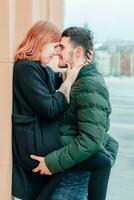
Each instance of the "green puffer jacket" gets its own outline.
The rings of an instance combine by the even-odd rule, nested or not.
[[[97,70],[94,63],[89,65],[85,65],[80,71],[76,80],[71,89],[70,99],[70,103],[67,109],[61,118],[60,124],[61,138],[63,144],[62,148],[51,153],[46,156],[45,159],[46,164],[52,173],[57,173],[69,168],[82,161],[83,161],[92,156],[99,151],[104,151],[110,157],[112,165],[114,164],[116,157],[118,149],[118,143],[111,136],[107,134],[109,127],[109,116],[111,112],[111,108],[109,100],[109,94],[103,78],[101,74]]]

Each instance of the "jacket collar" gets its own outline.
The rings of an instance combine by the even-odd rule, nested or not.
[[[93,64],[87,64],[82,67],[78,74],[77,79],[81,78],[82,77],[87,76],[92,73],[94,72],[98,72],[97,71],[95,63],[91,63]]]

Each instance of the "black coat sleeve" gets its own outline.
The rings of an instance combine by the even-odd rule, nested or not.
[[[46,81],[45,80],[45,75],[41,73],[41,70],[40,70],[38,65],[33,62],[29,63],[30,62],[20,63],[19,66],[14,66],[14,84],[19,89],[23,96],[32,108],[37,114],[42,116],[50,120],[54,120],[59,118],[60,116],[65,110],[68,104],[66,98],[63,93],[59,92],[55,92],[52,94],[50,94],[48,86]]]
[[[55,89],[58,90],[63,82],[63,80],[62,76],[60,72],[57,72],[53,71],[51,67],[47,66],[47,69],[51,75],[54,81],[55,85]]]
[[[59,89],[61,85],[63,82],[63,80],[60,72],[55,72],[55,81],[56,89]]]

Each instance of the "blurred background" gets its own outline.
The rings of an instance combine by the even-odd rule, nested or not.
[[[119,151],[116,163],[113,169],[111,174],[107,197],[107,200],[133,200],[134,190],[134,172],[133,168],[134,162],[134,96],[134,25],[133,27],[134,14],[133,10],[134,6],[134,0],[121,1],[123,0],[88,0],[65,0],[64,15],[64,28],[71,26],[80,26],[88,28],[92,31],[94,36],[95,52],[95,58],[97,65],[98,69],[104,76],[110,92],[110,97],[112,105],[111,123],[111,127],[109,133],[117,139],[119,143]]]
[[[116,163],[112,171],[112,172],[108,189],[107,200],[133,200],[134,192],[134,172],[133,168],[134,162],[134,92],[134,25],[133,27],[134,14],[133,10],[134,6],[134,1],[132,0],[123,1],[119,0],[72,0],[65,0],[64,13],[64,28],[74,25],[75,26],[80,26],[88,28],[93,32],[95,48],[95,58],[97,65],[98,69],[104,76],[109,89],[112,106],[111,123],[111,127],[109,133],[117,139],[119,143],[119,151]]]
[[[0,157],[0,200],[11,200],[11,167],[12,163],[11,150],[11,121],[12,99],[12,67],[14,50],[32,24],[41,19],[45,20],[49,20],[57,25],[61,31],[70,26],[80,26],[88,28],[94,33],[95,57],[98,69],[103,75],[108,86],[113,110],[111,116],[111,127],[109,133],[115,137],[120,144],[118,156],[116,163],[111,174],[107,197],[107,200],[133,200],[134,192],[134,172],[133,168],[134,162],[134,84],[134,28],[133,24],[134,18],[134,11],[133,13],[134,4],[134,0],[98,0],[32,0],[0,0]]]

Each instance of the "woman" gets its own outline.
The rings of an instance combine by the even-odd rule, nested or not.
[[[15,60],[13,72],[13,98],[12,129],[13,159],[13,168],[12,191],[13,196],[25,200],[27,199],[32,200],[36,199],[42,187],[45,183],[48,188],[43,199],[47,199],[47,196],[52,190],[60,179],[60,175],[48,177],[33,173],[32,169],[38,165],[38,161],[34,161],[30,158],[30,154],[42,155],[43,156],[61,147],[61,144],[57,120],[67,107],[69,100],[69,94],[71,86],[77,75],[79,70],[78,71],[68,70],[67,77],[63,84],[62,82],[62,78],[59,73],[54,73],[46,64],[50,62],[56,52],[57,47],[61,38],[61,34],[57,27],[49,22],[40,21],[33,25],[18,47],[15,54]]]

